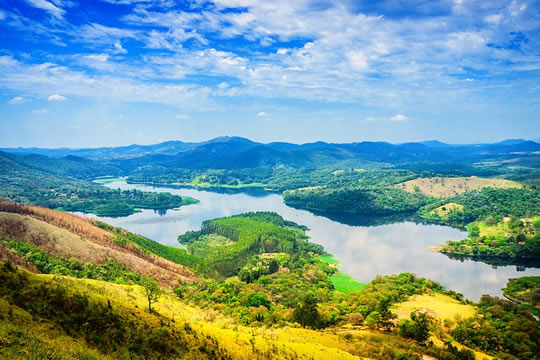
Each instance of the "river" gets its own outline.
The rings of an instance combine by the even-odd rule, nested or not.
[[[116,218],[99,217],[104,221],[113,225],[122,227],[162,243],[174,246],[180,246],[176,239],[178,235],[190,230],[199,230],[203,220],[233,215],[251,211],[274,211],[287,219],[309,227],[308,234],[313,242],[320,244],[342,264],[340,269],[361,282],[368,282],[378,275],[387,275],[408,272],[437,281],[447,288],[461,293],[471,300],[478,301],[482,293],[502,297],[502,289],[509,278],[524,276],[540,275],[540,268],[530,268],[520,271],[514,266],[493,266],[469,260],[459,261],[453,260],[442,254],[429,251],[428,247],[442,244],[449,240],[459,240],[466,237],[466,232],[445,226],[423,224],[416,221],[406,220],[391,224],[366,226],[374,221],[365,221],[366,216],[356,215],[329,218],[286,206],[279,194],[266,193],[253,195],[248,193],[226,194],[190,189],[181,189],[130,184],[123,182],[114,182],[106,185],[111,188],[136,189],[145,191],[164,192],[192,197],[201,200],[199,204],[191,205],[168,211],[164,214],[153,210],[146,210],[129,216]]]

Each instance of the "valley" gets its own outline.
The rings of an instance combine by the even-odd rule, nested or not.
[[[57,154],[35,149],[40,155],[0,153],[0,254],[4,316],[1,331],[4,348],[0,354],[18,359],[27,350],[34,356],[105,358],[246,358],[326,359],[379,358],[417,359],[423,356],[453,359],[486,359],[498,357],[533,359],[539,337],[534,302],[539,276],[538,193],[534,184],[538,171],[531,152],[515,154],[515,147],[535,150],[536,143],[486,146],[480,151],[456,147],[431,149],[425,145],[393,145],[382,143],[338,144],[260,144],[237,138],[221,138],[201,144],[167,144],[161,146],[124,149],[80,150]],[[534,164],[517,170],[506,162],[487,161],[509,157]],[[56,300],[68,304],[61,312],[50,313]],[[177,155],[153,153],[153,149],[179,150]],[[52,343],[51,337],[62,336],[64,342]],[[521,305],[496,298],[505,296]],[[32,349],[25,347],[33,335]],[[532,342],[520,337],[524,331]]]

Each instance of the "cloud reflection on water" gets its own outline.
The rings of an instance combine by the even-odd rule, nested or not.
[[[429,225],[407,221],[376,226],[359,226],[349,225],[303,210],[294,209],[285,205],[280,195],[252,196],[243,193],[235,194],[222,194],[191,189],[173,189],[121,183],[110,183],[108,187],[127,189],[135,188],[147,191],[170,192],[174,194],[191,196],[201,201],[199,204],[186,206],[176,210],[167,211],[165,215],[160,215],[151,210],[147,210],[122,218],[100,218],[104,221],[172,246],[179,246],[176,236],[191,230],[198,230],[204,220],[253,211],[275,211],[287,219],[308,226],[312,241],[322,245],[342,263],[341,270],[362,282],[368,282],[378,274],[385,275],[409,272],[440,282],[446,287],[464,294],[469,299],[478,300],[482,294],[502,295],[501,290],[505,285],[508,278],[523,276],[540,275],[540,269],[536,268],[518,272],[515,266],[504,266],[494,267],[484,263],[467,260],[460,261],[451,259],[444,255],[427,250],[428,246],[438,245],[450,240],[459,240],[466,236],[465,232],[445,226]],[[364,219],[360,216],[356,219],[346,219],[347,224],[362,224]]]

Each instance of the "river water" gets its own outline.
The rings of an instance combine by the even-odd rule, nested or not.
[[[233,215],[251,211],[274,211],[287,219],[309,227],[308,234],[313,242],[320,244],[342,264],[340,269],[361,282],[368,282],[378,275],[387,275],[408,272],[437,281],[447,288],[461,293],[471,300],[478,301],[482,294],[502,296],[501,290],[509,278],[524,276],[540,275],[540,268],[518,269],[514,266],[493,266],[469,260],[460,261],[451,259],[445,255],[428,251],[428,247],[442,244],[449,240],[459,240],[466,237],[466,232],[445,226],[423,224],[413,220],[400,220],[399,222],[382,225],[369,225],[379,223],[372,218],[360,215],[333,216],[334,221],[327,217],[314,214],[308,211],[295,209],[285,205],[280,195],[268,193],[251,194],[245,193],[227,194],[190,189],[181,189],[130,184],[123,182],[114,182],[106,185],[111,188],[135,189],[146,191],[165,192],[192,197],[201,200],[199,204],[184,206],[176,210],[170,210],[165,213],[152,210],[146,210],[129,216],[116,218],[99,217],[104,221],[113,225],[122,227],[167,245],[180,246],[176,239],[178,235],[190,230],[199,230],[203,220]]]

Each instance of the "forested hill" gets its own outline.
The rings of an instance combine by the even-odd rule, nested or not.
[[[492,157],[502,157],[529,156],[540,150],[540,144],[532,141],[520,140],[509,140],[493,144],[452,145],[434,141],[398,144],[392,144],[385,142],[332,143],[318,142],[299,145],[280,142],[264,144],[238,137],[222,137],[199,143],[188,143],[173,141],[152,145],[133,145],[121,147],[82,149],[5,148],[0,150],[18,154],[39,154],[74,162],[79,158],[98,160],[116,169],[107,168],[109,176],[120,171],[130,171],[142,166],[162,166],[168,168],[204,168],[213,169],[271,167],[282,165],[297,167],[316,167],[335,164],[377,162],[396,164],[425,161],[430,162],[469,162]]]
[[[69,157],[60,159],[37,155],[17,155],[0,152],[0,197],[23,203],[30,203],[54,209],[61,209],[69,211],[79,211],[104,216],[125,216],[136,212],[140,209],[170,209],[194,203],[198,201],[188,197],[173,195],[169,193],[149,193],[136,190],[130,191],[113,190],[81,179],[93,178],[100,175],[109,174],[117,170],[85,159]]]

